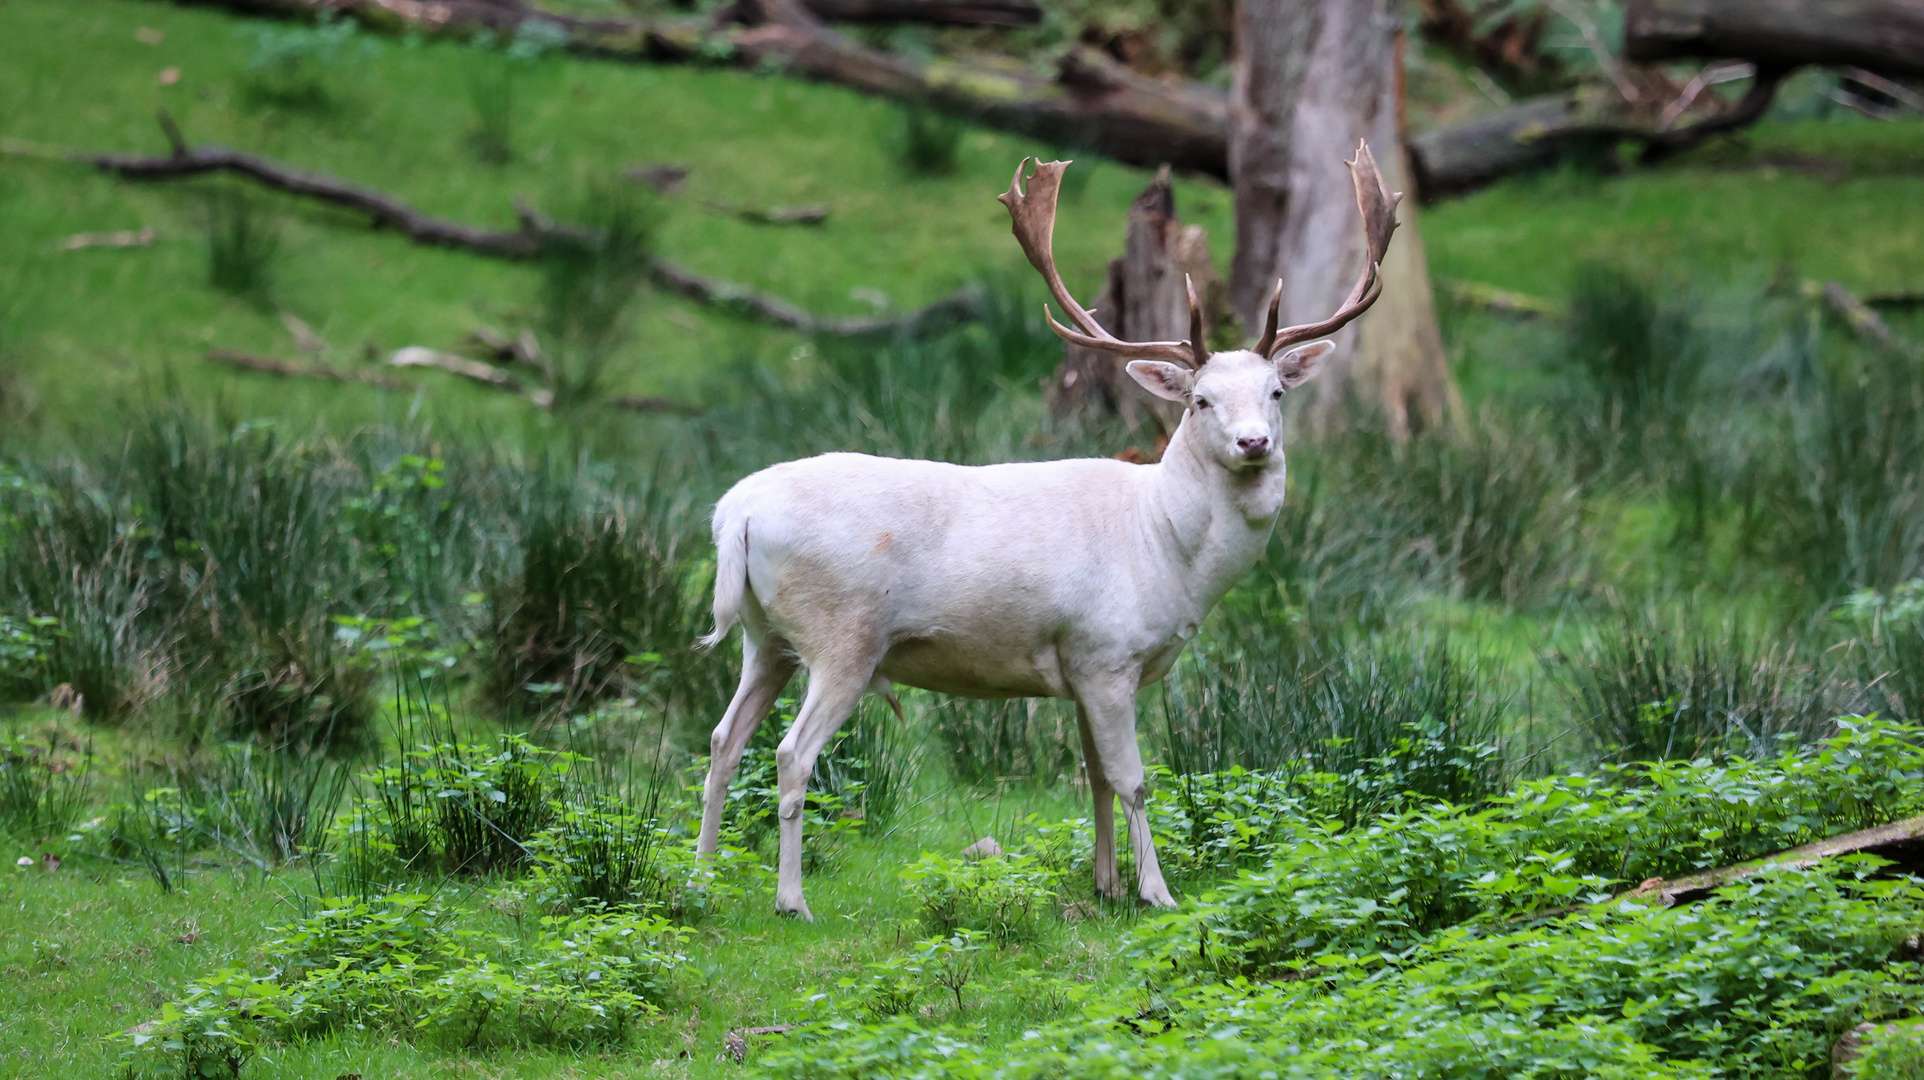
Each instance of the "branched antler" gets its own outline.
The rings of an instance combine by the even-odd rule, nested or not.
[[[1031,264],[1044,277],[1053,296],[1079,330],[1072,330],[1057,323],[1045,303],[1045,316],[1052,330],[1065,340],[1084,347],[1129,358],[1163,360],[1199,368],[1209,359],[1203,331],[1201,308],[1193,284],[1185,278],[1190,307],[1190,340],[1181,342],[1125,342],[1109,333],[1069,294],[1054,264],[1052,238],[1062,174],[1070,162],[1036,162],[1035,170],[1025,179],[1023,174],[1031,159],[1025,157],[1018,165],[1010,189],[998,197],[1011,213],[1013,231]]]
[[[1348,163],[1354,182],[1368,249],[1364,268],[1353,290],[1336,313],[1321,322],[1278,328],[1283,282],[1279,280],[1269,303],[1265,331],[1253,351],[1272,357],[1291,346],[1332,334],[1359,316],[1373,304],[1381,292],[1381,264],[1396,226],[1395,209],[1403,195],[1389,191],[1382,179],[1366,142],[1361,142],[1354,160]]]

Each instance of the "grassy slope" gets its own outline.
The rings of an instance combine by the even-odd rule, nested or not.
[[[170,109],[192,139],[226,142],[381,187],[439,215],[507,226],[514,197],[563,210],[588,186],[638,162],[685,162],[696,195],[765,205],[827,200],[835,214],[821,230],[756,227],[675,201],[661,244],[666,254],[696,269],[762,287],[827,312],[862,312],[854,291],[878,289],[900,307],[932,300],[981,267],[1019,267],[996,194],[1020,155],[1045,149],[997,132],[970,132],[956,176],[930,180],[905,177],[882,147],[894,108],[842,90],[735,72],[552,59],[519,83],[519,161],[500,169],[478,165],[464,147],[472,116],[467,86],[486,59],[461,46],[387,41],[375,57],[342,65],[333,109],[291,111],[251,104],[240,88],[253,46],[244,22],[216,12],[126,0],[0,1],[0,136],[62,146],[160,151],[153,110]],[[1924,207],[1914,177],[1924,159],[1924,125],[1829,124],[1761,129],[1748,152],[1609,181],[1559,175],[1521,180],[1428,210],[1423,221],[1435,275],[1555,295],[1577,260],[1602,257],[1659,267],[1681,277],[1766,276],[1781,263],[1864,290],[1924,287]],[[288,356],[291,345],[274,312],[221,296],[205,285],[194,194],[186,185],[128,185],[60,163],[15,157],[0,162],[0,352],[28,371],[46,417],[63,422],[97,415],[102,402],[175,382],[191,396],[220,395],[242,412],[330,416],[342,422],[421,411],[508,428],[527,419],[521,405],[424,375],[425,398],[231,375],[198,362],[210,345]],[[314,325],[346,356],[413,343],[449,345],[479,322],[511,328],[526,320],[534,283],[529,270],[368,233],[334,212],[289,206],[276,302]],[[705,375],[736,357],[786,357],[795,339],[657,296],[645,305],[621,367],[625,390],[695,395]],[[1065,206],[1057,244],[1070,281],[1090,289],[1144,173],[1101,163],[1084,198]],[[72,232],[154,225],[164,241],[148,249],[54,254],[53,243]],[[1208,225],[1226,259],[1230,203],[1220,187],[1195,182],[1181,192],[1184,216]],[[1764,163],[1791,153],[1835,157],[1851,170],[1842,182]],[[1503,338],[1470,332],[1477,352],[1508,349]],[[165,31],[159,46],[136,41],[139,26]],[[178,66],[179,83],[161,86],[160,71]]]
[[[125,0],[29,3],[0,2],[0,135],[62,146],[162,153],[154,109],[168,108],[191,139],[238,146],[381,188],[438,215],[509,227],[515,197],[563,211],[590,183],[612,181],[630,163],[686,163],[693,195],[763,205],[827,201],[834,214],[822,229],[760,227],[703,211],[692,199],[673,202],[661,245],[665,254],[696,270],[747,283],[826,312],[864,313],[851,289],[879,290],[899,307],[933,300],[981,269],[1021,264],[996,201],[1019,157],[1048,149],[1001,133],[970,132],[954,177],[907,178],[882,148],[894,107],[846,91],[733,72],[551,60],[520,82],[520,160],[500,170],[476,164],[464,145],[472,121],[467,82],[484,58],[459,45],[386,42],[373,59],[344,66],[339,106],[325,113],[250,106],[239,86],[254,45],[236,29],[252,25],[216,12]],[[127,185],[67,164],[0,158],[0,326],[31,372],[48,415],[71,419],[169,369],[193,395],[221,390],[246,411],[367,416],[376,392],[283,384],[206,369],[197,359],[209,345],[290,355],[290,340],[272,313],[221,296],[205,285],[193,196],[183,185]],[[513,326],[524,318],[535,280],[529,270],[368,233],[329,211],[290,207],[277,300],[344,350],[450,344],[478,323]],[[781,358],[794,339],[657,297],[639,319],[623,382],[636,391],[691,393],[703,373],[742,354]],[[1083,199],[1065,206],[1057,242],[1066,274],[1090,288],[1144,173],[1100,163]],[[73,232],[154,225],[165,241],[147,249],[53,254],[54,243]],[[460,415],[519,416],[519,407],[430,379],[432,404],[459,402]],[[1220,226],[1228,200],[1209,194],[1184,199],[1190,212]],[[135,40],[141,25],[166,32],[159,47]],[[178,66],[179,83],[162,87],[159,72]]]

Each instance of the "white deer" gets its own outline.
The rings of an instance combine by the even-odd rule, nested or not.
[[[1256,347],[1208,354],[1193,285],[1189,341],[1138,343],[1117,340],[1070,296],[1053,264],[1052,235],[1063,162],[1038,163],[1024,186],[1025,157],[1003,201],[1023,250],[1080,332],[1047,321],[1067,341],[1128,358],[1127,372],[1151,393],[1186,406],[1159,464],[1093,459],[977,466],[834,453],[769,467],[740,481],[719,501],[712,524],[718,558],[712,645],[740,621],[745,632],[740,686],[712,736],[698,851],[715,852],[727,790],[747,743],[799,665],[809,670],[803,704],[777,750],[779,851],[776,910],[810,918],[801,880],[805,790],[818,756],[870,688],[888,696],[892,682],[975,698],[1058,697],[1076,702],[1085,766],[1094,801],[1096,889],[1120,896],[1112,803],[1119,795],[1134,850],[1139,897],[1151,905],[1171,906],[1145,816],[1146,784],[1135,729],[1135,695],[1165,676],[1210,609],[1259,559],[1284,499],[1281,397],[1313,376],[1334,345],[1324,338],[1361,314],[1381,292],[1379,267],[1395,225],[1395,204],[1365,144],[1350,163],[1367,238],[1366,265],[1345,304],[1325,322],[1277,329],[1281,282]]]

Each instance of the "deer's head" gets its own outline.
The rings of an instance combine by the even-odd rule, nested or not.
[[[1014,235],[1077,329],[1061,326],[1044,305],[1050,327],[1066,341],[1128,359],[1127,373],[1153,395],[1185,405],[1185,425],[1194,425],[1204,450],[1231,470],[1261,466],[1280,450],[1283,394],[1315,376],[1335,346],[1327,337],[1362,314],[1381,293],[1380,265],[1396,225],[1394,209],[1402,194],[1388,192],[1365,142],[1350,165],[1369,252],[1357,283],[1336,313],[1321,322],[1278,328],[1282,284],[1279,280],[1269,305],[1265,333],[1251,349],[1209,353],[1206,347],[1201,308],[1193,284],[1187,281],[1190,311],[1190,338],[1180,342],[1126,342],[1111,335],[1068,293],[1053,262],[1052,238],[1061,178],[1069,162],[1039,162],[1025,179],[1029,158],[1018,165],[1010,190],[997,198],[1011,211]]]

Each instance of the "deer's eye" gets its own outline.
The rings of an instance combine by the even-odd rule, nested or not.
[[[1281,388],[1273,389],[1271,396],[1273,400],[1280,400],[1284,392]]]
[[[1199,397],[1195,399],[1195,403],[1198,409],[1207,409],[1211,407],[1211,403],[1205,398]]]

